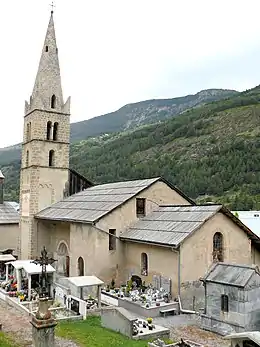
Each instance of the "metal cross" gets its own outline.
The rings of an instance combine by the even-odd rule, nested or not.
[[[32,261],[32,263],[40,265],[42,268],[41,278],[40,285],[40,297],[46,297],[48,293],[46,288],[47,284],[46,268],[48,264],[53,264],[56,260],[52,258],[49,258],[46,249],[44,245],[42,252],[41,250],[41,257],[36,259]]]
[[[54,4],[54,1],[53,0],[51,4],[50,5],[52,9],[51,12],[52,14],[55,6],[56,7]]]

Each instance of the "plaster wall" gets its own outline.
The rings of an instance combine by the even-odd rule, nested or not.
[[[183,242],[180,248],[181,270],[180,269],[181,285],[181,295],[182,303],[184,308],[195,309],[204,308],[204,289],[201,282],[199,280],[207,272],[213,261],[212,255],[213,249],[213,237],[216,232],[221,232],[223,236],[224,248],[224,262],[231,263],[252,265],[251,241],[248,238],[245,232],[241,229],[225,215],[219,212],[214,216],[203,224],[200,229],[195,232]]]
[[[18,241],[20,234],[19,224],[18,223],[16,224],[0,224],[0,250],[13,249],[14,251],[13,255],[18,255],[18,250],[19,244],[18,246]]]
[[[178,251],[173,251],[169,248],[154,246],[146,244],[132,243],[126,242],[125,245],[124,251],[126,262],[124,269],[125,278],[124,279],[125,281],[129,279],[132,275],[138,275],[147,284],[152,283],[153,275],[159,275],[171,279],[172,287],[172,296],[175,297],[178,295]],[[148,275],[144,277],[141,273],[141,253],[146,253],[148,257]]]

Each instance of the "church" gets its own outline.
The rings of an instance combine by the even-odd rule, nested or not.
[[[57,260],[56,267],[57,279],[70,276],[95,275],[108,284],[113,278],[118,284],[124,283],[133,275],[138,276],[148,284],[152,282],[154,276],[160,276],[171,280],[171,293],[173,297],[181,296],[184,307],[201,306],[204,292],[200,280],[214,262],[222,262],[251,265],[260,265],[260,238],[256,235],[227,209],[221,205],[198,205],[175,186],[160,177],[97,185],[69,168],[70,126],[70,97],[64,102],[53,16],[52,11],[49,22],[33,90],[29,100],[25,102],[24,124],[20,184],[20,214],[9,211],[4,199],[0,200],[0,231],[3,236],[0,241],[0,249],[14,249],[19,259],[32,259],[40,254],[41,249],[45,245],[49,254]],[[8,222],[7,212],[13,214]]]

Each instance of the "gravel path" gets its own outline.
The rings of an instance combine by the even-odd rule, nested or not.
[[[170,329],[170,335],[173,340],[178,341],[181,339],[179,338],[187,339],[195,342],[200,343],[205,347],[230,347],[230,341],[225,340],[219,335],[203,330],[198,327],[199,321],[198,317],[191,317],[188,315],[182,314],[175,316],[169,316],[165,318],[162,317],[154,318],[154,323],[168,328]]]
[[[32,327],[30,323],[31,318],[25,313],[21,312],[13,307],[9,305],[4,301],[0,300],[0,321],[2,324],[2,328],[3,332],[10,333],[11,337],[15,336],[20,343],[21,343],[23,347],[32,347]],[[63,339],[56,337],[55,341],[56,343],[56,347],[80,347],[73,342]]]

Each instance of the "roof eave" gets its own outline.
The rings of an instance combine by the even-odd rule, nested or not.
[[[121,241],[137,243],[146,244],[157,246],[165,247],[169,248],[174,249],[177,251],[179,247],[179,244],[177,245],[163,243],[147,241],[145,240],[138,240],[125,237],[123,237],[119,236],[119,237]]]

